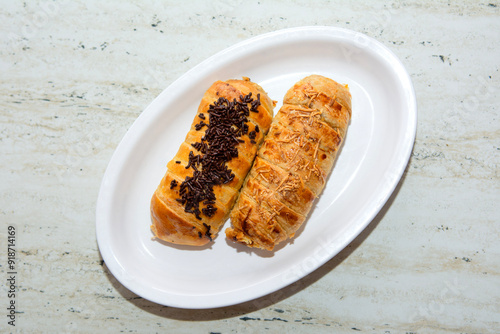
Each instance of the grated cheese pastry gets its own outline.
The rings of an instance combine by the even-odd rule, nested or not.
[[[228,238],[252,247],[273,250],[276,245],[293,236],[306,219],[315,199],[320,195],[335,161],[338,150],[345,136],[351,115],[351,97],[348,87],[323,76],[311,75],[296,83],[285,95],[283,105],[274,118],[268,134],[259,150],[253,166],[245,181],[237,201],[230,215],[232,226],[225,231]]]
[[[246,78],[242,80],[216,81],[205,93],[199,106],[197,114],[185,139],[174,158],[167,165],[168,169],[151,199],[152,232],[158,239],[177,244],[199,246],[206,244],[213,240],[228,216],[246,176],[252,165],[258,149],[270,127],[273,115],[274,103],[260,86]]]

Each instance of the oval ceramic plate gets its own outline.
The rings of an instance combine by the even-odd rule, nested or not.
[[[266,295],[294,282],[318,268],[348,245],[370,222],[383,206],[395,188],[405,169],[414,142],[417,115],[415,95],[409,75],[397,57],[380,43],[360,33],[329,27],[302,27],[269,33],[247,40],[214,55],[188,72],[163,91],[137,119],[119,144],[104,175],[98,199],[96,217],[97,238],[100,250],[108,268],[123,285],[139,296],[163,305],[186,308],[208,308],[232,305]],[[252,250],[227,240],[223,231],[231,224],[228,220],[213,244],[199,249],[170,245],[154,239],[150,229],[150,199],[166,170],[166,163],[175,155],[189,128],[203,94],[214,81],[247,76],[264,88],[271,98],[278,101],[277,111],[286,92],[295,82],[310,74],[320,74],[349,85],[352,96],[352,120],[342,149],[323,193],[317,201],[308,219],[294,239],[272,252]]]

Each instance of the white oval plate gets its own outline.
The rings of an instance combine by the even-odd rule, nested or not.
[[[129,290],[155,303],[176,307],[197,309],[219,307],[240,303],[268,294],[292,283],[315,270],[347,246],[371,221],[391,195],[403,173],[409,158],[415,137],[417,113],[415,96],[410,77],[397,57],[379,42],[360,33],[331,27],[302,27],[268,33],[237,44],[211,57],[183,75],[160,94],[135,121],[118,146],[104,175],[97,203],[96,218],[97,239],[102,256],[113,275]],[[150,199],[166,170],[166,163],[175,155],[189,128],[203,94],[214,81],[247,76],[264,88],[271,98],[278,101],[275,111],[279,109],[285,93],[294,83],[309,74],[320,74],[349,85],[352,96],[352,119],[345,142],[325,189],[308,219],[293,241],[273,252],[254,251],[225,239],[224,229],[230,225],[228,220],[213,245],[199,249],[170,245],[152,239],[150,228]]]

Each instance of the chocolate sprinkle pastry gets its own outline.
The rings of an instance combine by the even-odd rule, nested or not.
[[[192,147],[201,154],[190,151],[188,164],[185,168],[193,168],[193,175],[188,177],[181,183],[179,193],[181,197],[176,200],[184,206],[185,212],[194,214],[197,219],[201,220],[201,214],[211,218],[218,209],[214,206],[216,200],[213,187],[231,182],[235,176],[225,163],[238,156],[238,151],[237,147],[240,142],[244,142],[240,137],[248,135],[252,143],[256,144],[255,140],[257,129],[248,133],[249,129],[247,123],[250,112],[257,112],[260,105],[260,94],[257,94],[257,98],[253,100],[251,91],[247,96],[240,95],[239,100],[230,101],[222,97],[209,106],[209,120],[208,124],[203,121],[195,125],[195,129],[199,132],[205,125],[207,128],[200,142],[193,143]],[[204,223],[207,230],[205,234],[211,241],[210,226]],[[205,205],[201,209],[199,205]],[[200,116],[201,120],[206,118]]]

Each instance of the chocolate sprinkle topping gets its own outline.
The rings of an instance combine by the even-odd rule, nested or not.
[[[204,122],[205,118],[203,114],[197,115],[203,120],[194,126],[196,130],[201,130],[205,125],[207,128],[200,142],[193,143],[192,147],[201,154],[190,151],[188,163],[186,169],[193,168],[193,175],[188,177],[181,183],[179,193],[181,198],[175,199],[184,206],[185,212],[194,214],[197,219],[201,220],[201,214],[211,218],[218,209],[214,206],[216,198],[212,187],[231,182],[235,176],[225,163],[238,156],[238,144],[245,141],[238,139],[246,134],[254,145],[257,129],[248,133],[249,129],[247,123],[250,112],[257,112],[260,105],[260,94],[257,94],[257,98],[253,100],[251,91],[248,95],[230,101],[222,97],[209,106],[209,120],[208,124]],[[210,225],[203,224],[207,229],[205,235],[212,241]],[[205,205],[201,209],[199,205]]]
[[[212,235],[210,231],[211,230],[211,226],[205,223],[203,223],[203,224],[207,230],[205,234],[209,239],[210,241],[214,241],[212,239]]]
[[[201,122],[195,125],[195,129],[198,131],[204,127],[202,126],[207,126],[207,124],[202,121]]]
[[[172,180],[170,185],[170,189],[172,189],[178,185],[177,181],[175,179],[173,180]]]

